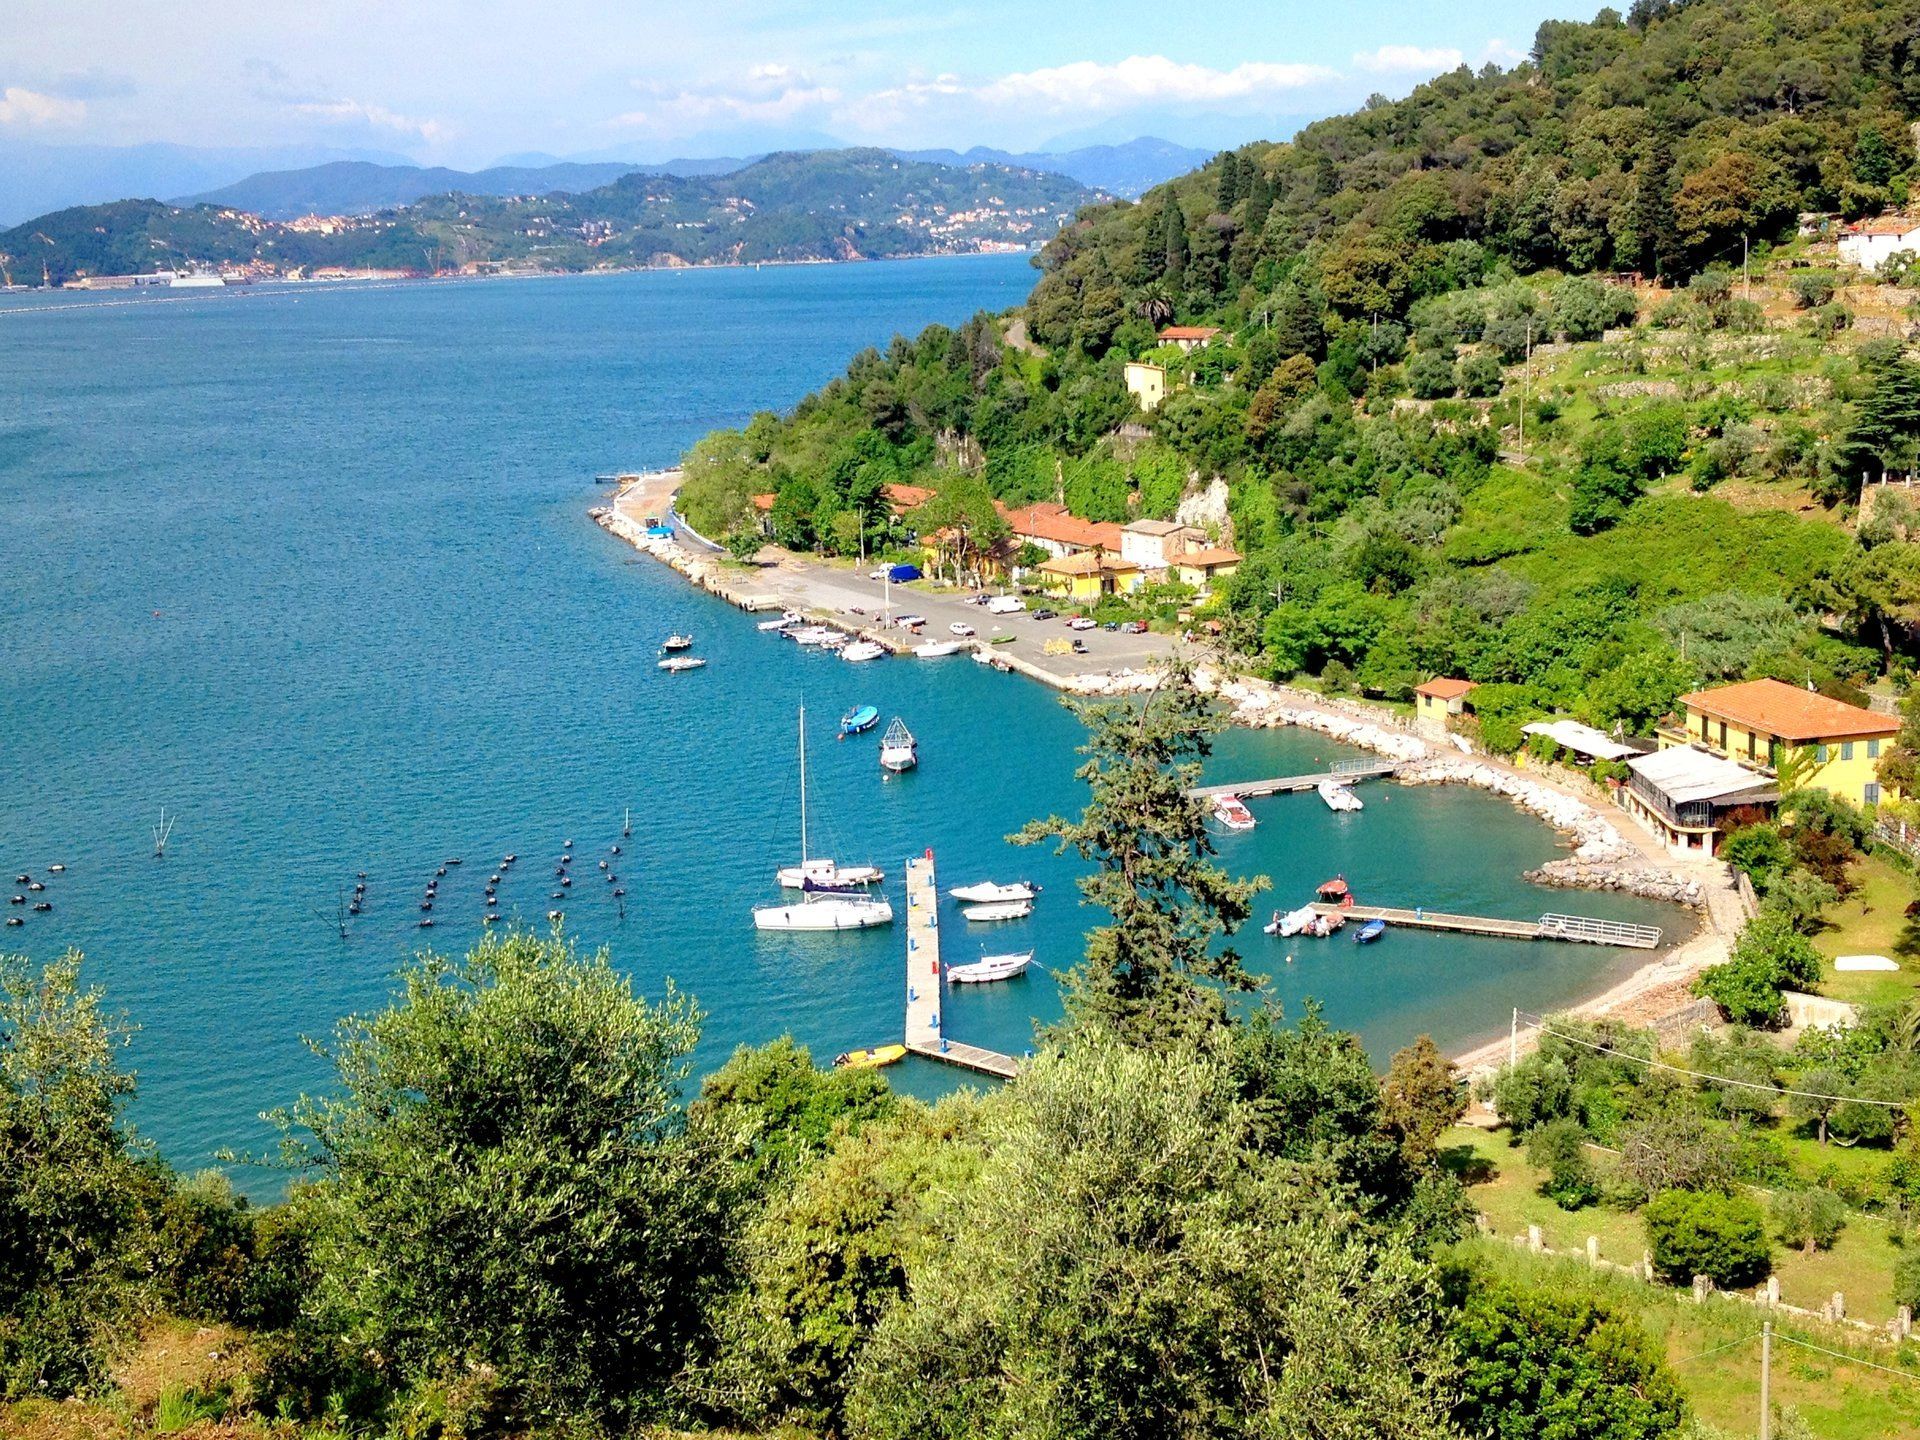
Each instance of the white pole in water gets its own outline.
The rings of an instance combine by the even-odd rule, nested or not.
[[[1517,1065],[1517,1059],[1518,1011],[1516,1006],[1512,1012],[1508,1064],[1510,1068]]]

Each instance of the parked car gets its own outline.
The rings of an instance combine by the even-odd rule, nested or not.
[[[1084,655],[1088,653],[1088,649],[1084,641],[1077,638],[1072,643],[1072,649],[1075,654]]]
[[[1078,631],[1092,630],[1096,628],[1096,622],[1088,616],[1074,616],[1067,621],[1068,627]]]
[[[1108,632],[1113,632],[1122,628],[1117,621],[1102,622],[1100,626],[1101,629]]]
[[[869,571],[867,575],[868,579],[877,581],[886,579],[888,572],[888,567],[883,566]]]
[[[952,622],[948,627],[951,633],[962,638],[971,638],[977,634],[975,627],[965,622]]]
[[[1036,621],[1044,621],[1057,618],[1058,612],[1049,608],[1041,607],[1030,612],[1030,619]]]
[[[1119,628],[1122,633],[1137,634],[1146,633],[1149,628],[1148,624],[1143,620],[1131,620],[1122,623]]]

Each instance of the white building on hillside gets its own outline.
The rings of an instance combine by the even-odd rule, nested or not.
[[[1875,270],[1887,259],[1901,250],[1920,254],[1920,220],[1904,216],[1883,216],[1856,222],[1843,228],[1837,242],[1839,258],[1864,270]]]

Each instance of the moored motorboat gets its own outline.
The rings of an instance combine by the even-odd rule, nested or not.
[[[1031,915],[1034,907],[1031,900],[1023,900],[971,905],[964,907],[961,914],[970,922],[987,923],[1024,919]]]
[[[908,1052],[904,1044],[890,1044],[848,1051],[836,1056],[834,1062],[834,1068],[876,1068],[892,1064],[904,1058]]]
[[[837,641],[844,643],[846,637],[839,631],[827,626],[813,625],[785,632],[798,644],[804,647],[818,647]]]
[[[763,632],[781,631],[800,623],[805,618],[799,611],[786,610],[777,618],[759,622],[756,628]]]
[[[1038,884],[1023,881],[1010,883],[983,882],[951,888],[948,893],[953,899],[970,904],[984,904],[1033,900],[1042,889]]]
[[[883,736],[879,754],[879,762],[883,769],[896,774],[914,768],[917,764],[917,742],[900,718],[896,716]]]
[[[918,658],[942,658],[959,653],[969,648],[968,644],[965,640],[956,639],[940,641],[927,641],[913,647],[912,653]]]
[[[692,648],[694,641],[691,635],[678,633],[674,633],[664,641],[661,648],[665,651],[670,652],[682,651]]]
[[[1213,817],[1227,829],[1235,831],[1248,831],[1254,829],[1257,821],[1244,802],[1237,795],[1223,794],[1214,799],[1212,809]]]
[[[1034,951],[992,956],[983,955],[979,961],[948,966],[946,971],[948,982],[957,984],[974,983],[986,983],[1011,979],[1023,973],[1032,962]]]
[[[1277,912],[1263,929],[1266,934],[1289,938],[1308,931],[1318,917],[1318,913],[1310,904],[1284,914]]]
[[[879,713],[876,707],[869,705],[858,705],[841,717],[839,734],[841,738],[861,734],[874,727],[877,723]]]
[[[708,663],[705,659],[681,655],[659,660],[656,667],[669,673],[681,673],[698,669],[703,667]]]
[[[1387,922],[1377,917],[1363,923],[1356,932],[1354,939],[1356,944],[1368,944],[1380,939],[1387,929]]]
[[[1321,780],[1316,787],[1318,793],[1328,808],[1338,813],[1349,813],[1361,811],[1364,807],[1362,802],[1347,785],[1335,780]]]
[[[1316,897],[1321,903],[1339,906],[1343,908],[1351,908],[1354,903],[1354,898],[1348,884],[1342,876],[1337,875],[1316,888]]]
[[[851,662],[863,662],[882,658],[887,652],[885,648],[876,642],[862,639],[848,644],[840,651],[840,659]]]

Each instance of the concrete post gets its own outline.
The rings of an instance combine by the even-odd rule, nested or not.
[[[1651,1283],[1655,1278],[1655,1270],[1652,1256],[1650,1250],[1645,1250],[1642,1257],[1641,1268],[1641,1277]]]
[[[1831,1304],[1833,1317],[1836,1321],[1845,1319],[1846,1311],[1843,1293],[1836,1290],[1833,1294]]]
[[[1694,1275],[1692,1283],[1692,1291],[1694,1302],[1702,1305],[1713,1287],[1709,1277],[1702,1275]]]
[[[1597,1268],[1600,1262],[1600,1243],[1598,1237],[1589,1235],[1586,1240],[1586,1249],[1587,1259],[1590,1266]]]
[[[1765,1302],[1769,1307],[1777,1306],[1780,1302],[1780,1285],[1778,1276],[1770,1274],[1767,1279],[1765,1290]]]
[[[1542,1231],[1540,1226],[1536,1224],[1529,1224],[1527,1232],[1527,1245],[1529,1250],[1536,1253],[1541,1252],[1544,1247]]]
[[[1903,1339],[1909,1336],[1912,1330],[1912,1313],[1910,1307],[1903,1305],[1898,1308],[1895,1323],[1898,1336]]]

